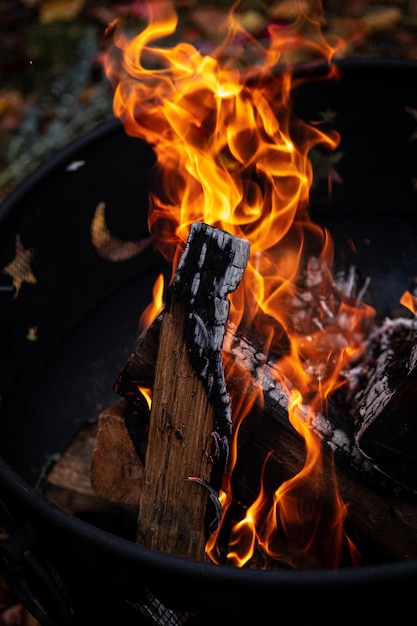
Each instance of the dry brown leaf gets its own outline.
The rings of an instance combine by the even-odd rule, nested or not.
[[[401,10],[397,7],[379,7],[369,11],[369,12],[363,16],[362,20],[367,30],[368,34],[377,33],[390,30],[394,28],[397,25],[401,18]]]
[[[236,19],[245,30],[250,33],[256,33],[260,31],[267,23],[267,21],[260,11],[253,10],[249,10],[236,15]]]
[[[6,609],[0,613],[0,626],[15,626],[24,625],[24,615],[25,611],[24,607],[20,604],[13,604]]]
[[[69,21],[75,18],[82,10],[85,4],[85,0],[43,0],[39,10],[39,19],[41,23],[50,23],[56,21]]]
[[[22,4],[28,7],[34,7],[38,6],[41,2],[41,0],[21,0]]]
[[[310,4],[307,0],[283,0],[275,4],[268,9],[267,14],[270,19],[278,20],[293,21],[301,15],[310,15],[312,12],[312,8]]]

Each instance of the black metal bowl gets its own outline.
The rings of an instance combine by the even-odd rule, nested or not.
[[[50,459],[64,451],[81,426],[97,419],[100,409],[119,399],[112,390],[116,376],[135,344],[139,315],[150,300],[155,276],[167,270],[164,260],[150,247],[126,260],[114,262],[100,256],[91,246],[90,226],[97,204],[104,201],[109,230],[122,240],[138,241],[147,238],[148,176],[154,160],[151,148],[139,140],[127,137],[118,121],[105,124],[52,157],[0,206],[0,421],[0,515],[10,536],[0,542],[0,561],[3,575],[43,624],[71,625],[186,624],[236,623],[252,614],[258,622],[280,618],[289,612],[299,621],[315,616],[322,623],[406,618],[415,605],[408,588],[417,582],[417,559],[330,571],[250,570],[191,561],[150,550],[62,510],[42,495],[37,484]],[[337,167],[341,179],[330,198],[323,180],[311,190],[312,217],[328,225],[337,240],[345,240],[348,233],[364,251],[364,270],[373,275],[374,300],[384,312],[409,285],[417,269],[416,216],[417,143],[413,138],[417,125],[417,62],[348,60],[340,62],[341,78],[337,81],[309,81],[294,93],[294,110],[305,119],[316,118],[319,112],[332,109],[342,140],[340,148],[344,155]],[[20,265],[23,278],[18,294],[4,268],[14,259],[21,241],[21,261],[32,249],[31,268],[36,284]],[[48,618],[32,602],[32,596],[38,597]],[[30,589],[25,591],[22,574]]]

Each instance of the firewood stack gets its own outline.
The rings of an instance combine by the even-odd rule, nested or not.
[[[247,399],[262,381],[263,407],[257,404],[238,429],[238,459],[231,476],[233,496],[241,507],[249,506],[258,495],[260,475],[266,458],[265,489],[272,491],[303,468],[306,445],[288,421],[288,393],[273,374],[279,355],[267,354],[255,336],[230,324],[228,295],[239,286],[249,255],[249,243],[204,224],[194,224],[175,276],[167,292],[165,309],[138,339],[114,386],[122,401],[100,413],[91,466],[91,483],[95,494],[110,502],[137,508],[137,543],[182,556],[204,560],[206,539],[216,525],[221,511],[217,496],[228,461],[228,449],[232,430],[230,397]],[[339,493],[348,507],[348,524],[358,539],[382,560],[392,561],[417,556],[417,524],[416,431],[413,412],[417,330],[413,316],[384,321],[369,334],[367,355],[345,372],[346,385],[329,400],[327,415],[318,415],[313,425],[322,438],[324,454],[335,459]],[[298,319],[314,323],[314,306],[325,303],[332,318],[332,302],[339,297],[353,298],[352,281],[340,275],[335,284],[321,284],[317,273],[307,301],[313,302],[309,314]],[[151,410],[140,388],[152,388]],[[225,376],[223,365],[226,350],[232,373]],[[313,261],[309,267],[320,271]]]

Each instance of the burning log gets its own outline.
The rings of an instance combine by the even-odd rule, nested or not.
[[[226,327],[224,342],[227,358],[233,360],[233,374],[226,380],[230,392],[250,395],[258,382],[262,381],[264,400],[264,408],[255,407],[250,416],[246,417],[239,429],[238,460],[232,475],[233,494],[243,507],[247,506],[256,498],[259,488],[259,480],[265,459],[269,454],[264,476],[266,487],[272,492],[279,484],[295,475],[302,469],[305,457],[304,443],[288,421],[288,395],[282,385],[274,379],[274,360],[266,356],[254,337],[242,336],[229,323]],[[417,555],[417,510],[412,493],[406,490],[402,492],[388,477],[384,477],[360,451],[355,441],[351,416],[343,413],[330,402],[329,411],[332,429],[329,422],[329,416],[317,416],[315,427],[323,438],[324,454],[335,458],[338,487],[342,498],[349,506],[348,523],[354,533],[376,553],[391,561]],[[122,396],[125,392],[132,401],[130,381],[153,376],[161,320],[160,316],[155,319],[146,336],[142,336],[119,376],[115,388]],[[253,390],[247,387],[248,373]]]
[[[203,559],[210,524],[215,520],[215,510],[207,505],[210,494],[213,502],[220,487],[227,463],[229,439],[231,434],[230,400],[225,384],[222,363],[222,346],[225,326],[229,311],[228,293],[236,289],[242,277],[249,255],[248,242],[201,223],[192,226],[187,245],[178,265],[176,274],[167,294],[167,303],[162,317],[155,368],[148,440],[145,461],[143,489],[140,497],[137,541],[142,544],[180,556]]]
[[[415,319],[398,318],[394,320],[387,319],[371,335],[368,342],[369,346],[365,361],[361,366],[362,386],[355,396],[356,414],[355,440],[362,453],[383,473],[414,491],[417,491],[417,422],[415,418],[415,396],[417,389],[417,331]]]
[[[341,498],[348,506],[347,524],[358,540],[358,546],[388,560],[399,560],[417,555],[417,507],[415,494],[403,485],[403,489],[388,476],[383,476],[361,452],[355,440],[351,417],[329,401],[327,416],[317,415],[313,427],[323,440],[322,452],[325,459],[334,458],[337,483]],[[236,393],[248,393],[240,386],[245,377],[242,372],[249,370],[253,381],[262,380],[264,404],[261,408],[258,404],[240,425],[237,446],[239,451],[237,463],[232,474],[233,497],[244,506],[249,506],[256,497],[260,487],[259,478],[263,474],[263,488],[271,494],[279,485],[297,475],[303,467],[305,459],[305,443],[288,421],[288,395],[284,387],[274,378],[274,360],[266,358],[255,339],[248,340],[231,331],[228,349],[233,356],[233,374],[227,381],[230,391]],[[332,482],[332,466],[323,462],[324,482]]]
[[[348,507],[346,526],[365,562],[395,561],[417,556],[417,505],[414,500],[398,498],[396,494],[391,491],[378,490],[369,485],[368,479],[360,480],[358,474],[351,475],[336,464],[335,469],[338,488],[341,497]],[[258,409],[244,420],[239,430],[239,451],[238,462],[233,471],[232,480],[234,498],[244,506],[249,506],[259,490],[259,475],[263,467],[263,486],[267,492],[272,494],[282,482],[292,478],[302,469],[305,458],[304,443],[296,431],[270,415],[268,411]],[[323,445],[323,456],[329,460],[333,452],[330,446]],[[326,461],[323,466],[327,481],[331,472]],[[266,466],[262,467],[267,457]],[[312,485],[311,493],[315,490]]]
[[[233,372],[228,382],[229,390],[239,396],[247,392],[248,379],[255,395],[257,387],[261,386],[265,412],[272,418],[286,428],[293,429],[288,420],[288,392],[275,376],[275,367],[281,357],[275,353],[267,355],[256,334],[245,329],[236,329],[228,322],[225,333],[224,350],[226,358],[234,365],[228,369]],[[342,410],[331,399],[328,404],[328,411],[326,415],[316,415],[313,427],[334,451],[336,458],[345,472],[347,471],[362,481],[366,480],[374,487],[379,488],[385,482],[366,457],[360,452],[354,439],[352,419],[346,403]],[[153,322],[150,328],[138,341],[136,346],[119,375],[115,387],[116,391],[134,406],[141,400],[136,381],[145,379],[150,385],[155,369],[155,356],[157,349],[161,318],[159,315]],[[323,303],[326,299],[325,309],[328,319],[321,322],[329,328],[332,323],[335,327],[336,312],[341,296],[340,288],[336,285],[319,279],[314,275],[313,285],[293,303],[290,317],[297,332],[308,335],[317,328],[318,310],[323,308]],[[330,334],[332,341],[341,341],[343,338],[336,327]],[[287,348],[285,335],[280,350],[285,354]],[[352,298],[353,287],[350,285],[346,298]],[[311,273],[312,261],[309,265],[308,280],[312,280]],[[304,302],[304,314],[300,311]],[[350,277],[349,284],[356,282]]]

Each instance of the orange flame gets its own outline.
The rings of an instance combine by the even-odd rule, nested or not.
[[[136,36],[128,36],[117,24],[106,64],[107,75],[114,88],[114,114],[121,119],[127,133],[145,140],[153,147],[157,161],[154,175],[159,184],[150,187],[149,229],[158,248],[175,270],[193,222],[204,222],[250,241],[251,253],[242,283],[231,296],[230,321],[235,325],[254,326],[267,351],[288,336],[290,352],[276,363],[275,376],[288,392],[290,422],[306,441],[306,463],[300,474],[278,487],[272,498],[261,487],[258,498],[231,530],[227,560],[240,567],[250,560],[256,548],[293,566],[317,565],[336,568],[347,542],[343,529],[346,508],[340,498],[332,471],[323,473],[322,439],[313,431],[317,414],[324,415],[327,397],[340,385],[340,371],[361,349],[363,325],[373,311],[349,300],[335,288],[331,275],[333,248],[329,233],[309,221],[308,203],[313,174],[308,152],[319,145],[333,151],[339,144],[338,133],[321,130],[319,123],[308,124],[295,118],[291,110],[291,93],[297,83],[290,61],[305,57],[328,62],[328,79],[338,71],[331,61],[341,45],[339,41],[332,45],[321,34],[321,19],[303,15],[286,27],[269,27],[269,45],[262,45],[245,32],[231,11],[226,22],[224,40],[217,49],[205,55],[189,43],[162,46],[162,41],[175,35],[178,18],[171,1],[148,2],[148,23]],[[230,474],[237,457],[236,436],[238,426],[259,396],[259,388],[250,400],[232,398],[234,433],[231,465],[220,496],[225,512],[232,501]],[[218,560],[218,530],[210,538],[206,549],[214,561]],[[305,319],[306,300],[313,292],[317,300]],[[226,376],[230,365],[225,359]]]
[[[153,299],[149,305],[143,311],[139,320],[139,329],[143,332],[152,322],[157,315],[163,310],[164,302],[164,277],[161,273],[157,278],[154,284],[152,292]]]
[[[404,292],[400,299],[400,303],[404,306],[415,315],[417,312],[417,297],[407,290],[406,292]]]
[[[148,406],[149,410],[151,410],[152,402],[152,389],[146,387],[140,386],[138,386],[138,388],[145,400]]]

